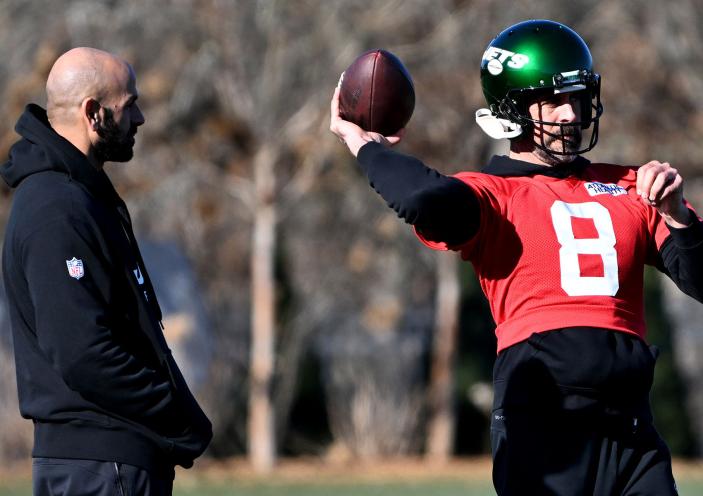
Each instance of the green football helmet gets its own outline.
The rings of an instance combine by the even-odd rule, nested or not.
[[[483,54],[480,71],[481,84],[488,108],[477,111],[476,119],[482,129],[495,138],[516,138],[535,124],[541,124],[561,127],[562,137],[566,126],[579,126],[583,129],[593,128],[588,146],[575,152],[579,154],[590,150],[596,145],[598,137],[598,121],[603,111],[603,107],[600,101],[600,75],[594,72],[591,54],[587,45],[575,31],[563,24],[548,20],[528,20],[508,27],[492,40]],[[567,124],[534,119],[529,115],[528,106],[533,100],[550,95],[579,91],[581,106],[581,121]],[[550,150],[546,151],[557,154],[573,154]]]

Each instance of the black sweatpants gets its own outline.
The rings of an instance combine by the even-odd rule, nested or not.
[[[122,463],[75,459],[53,458],[33,458],[33,496],[171,496],[173,480],[169,478],[159,478],[138,467]]]
[[[672,472],[670,452],[654,427],[648,400],[655,358],[647,345],[637,337],[618,332],[589,328],[571,328],[534,335],[526,341],[502,351],[497,358],[494,370],[494,406],[491,422],[494,485],[498,496],[677,496]]]
[[[677,494],[671,468],[671,459],[667,448],[651,424],[645,425],[630,433],[617,428],[609,430],[577,415],[565,415],[560,418],[537,418],[531,415],[499,409],[495,411],[491,429],[494,465],[493,472],[494,485],[499,496],[528,495],[541,496],[673,496]]]

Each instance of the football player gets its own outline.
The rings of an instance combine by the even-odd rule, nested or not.
[[[581,155],[596,146],[603,107],[600,100],[601,76],[594,71],[591,53],[582,38],[566,25],[546,20],[529,20],[504,29],[488,46],[481,62],[481,83],[488,107],[476,112],[476,121],[490,137],[510,139],[509,155],[493,157],[482,172],[464,172],[450,178],[424,165],[420,160],[390,150],[402,135],[383,137],[340,119],[337,89],[331,102],[331,131],[349,147],[372,186],[405,221],[413,225],[418,238],[432,249],[456,251],[473,264],[495,320],[498,352],[494,368],[494,404],[491,427],[494,484],[498,495],[676,495],[669,450],[653,426],[648,397],[657,353],[647,345],[643,305],[643,266],[652,264],[671,278],[686,293],[703,302],[703,224],[683,197],[683,179],[669,163],[656,161],[635,167],[590,162]]]

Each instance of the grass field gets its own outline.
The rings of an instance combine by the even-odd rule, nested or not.
[[[454,461],[443,466],[432,466],[417,460],[409,460],[361,466],[355,464],[337,465],[322,464],[318,461],[304,462],[285,462],[269,477],[255,476],[243,461],[233,461],[222,464],[199,465],[196,470],[178,471],[174,492],[175,496],[377,496],[491,496],[495,494],[490,483],[490,461],[483,459]],[[681,496],[698,496],[703,494],[703,463],[678,463],[674,466]],[[25,496],[32,493],[28,466],[24,465],[16,470],[0,472],[0,496]]]

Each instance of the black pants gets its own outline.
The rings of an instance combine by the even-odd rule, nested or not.
[[[638,338],[611,331],[579,328],[533,335],[529,340],[504,350],[498,357],[494,370],[495,397],[491,425],[494,485],[499,496],[677,496],[669,450],[654,428],[648,399],[655,359],[648,347]]]
[[[89,460],[54,458],[33,458],[33,496],[171,496],[173,481],[156,477],[140,468],[130,465],[113,462],[106,462]]]
[[[499,496],[525,495],[540,496],[673,496],[677,494],[672,473],[669,451],[651,424],[639,427],[637,431],[626,432],[618,427],[611,429],[593,424],[592,420],[566,415],[561,418],[537,418],[517,412],[508,412],[499,409],[495,411],[491,429],[494,464],[493,475],[494,485]]]

